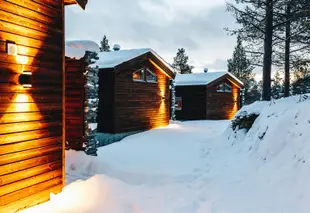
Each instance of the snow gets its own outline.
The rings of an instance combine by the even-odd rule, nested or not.
[[[98,64],[100,69],[107,68],[113,68],[116,66],[129,61],[140,56],[150,52],[168,68],[172,71],[174,70],[170,65],[153,50],[149,48],[142,48],[140,49],[135,49],[123,50],[107,52],[100,52],[99,55],[100,60]]]
[[[65,56],[76,59],[80,59],[84,57],[86,52],[87,51],[96,52],[98,53],[100,48],[99,47],[99,46],[96,42],[88,40],[75,40],[71,41],[66,41],[65,44]]]
[[[68,184],[60,194],[52,197],[51,201],[23,212],[24,213],[61,213],[65,212],[84,213],[88,212],[123,213],[261,213],[308,213],[310,206],[310,185],[307,184],[310,177],[310,146],[309,142],[310,134],[310,99],[297,96],[270,102],[258,102],[242,108],[239,113],[243,112],[260,114],[249,131],[241,130],[233,131],[228,121],[206,121],[174,122],[167,127],[157,129],[134,135],[114,144],[99,149],[98,157],[87,156],[82,152],[70,151],[66,153],[66,175]]]
[[[176,87],[177,86],[182,86],[201,85],[207,85],[211,83],[217,79],[220,78],[225,75],[229,75],[230,76],[242,85],[244,84],[236,77],[232,74],[228,72],[225,71],[221,72],[217,71],[219,72],[196,73],[186,74],[177,74],[175,80]]]

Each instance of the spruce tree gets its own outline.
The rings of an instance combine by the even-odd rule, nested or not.
[[[92,52],[86,51],[86,62],[88,66],[84,74],[86,79],[85,90],[85,104],[84,102],[85,110],[85,114],[84,126],[85,130],[84,137],[84,141],[85,153],[88,155],[96,156],[97,154],[98,141],[96,135],[97,130],[90,125],[96,123],[97,112],[98,106],[98,89],[99,91],[98,84],[99,77],[98,75],[99,71],[99,67],[94,65],[95,61],[99,59],[96,52]]]
[[[189,58],[185,52],[185,49],[183,48],[179,49],[178,49],[177,55],[174,57],[174,61],[172,65],[173,68],[176,69],[176,72],[182,74],[188,74],[192,73],[192,69],[195,67],[189,65],[188,62]]]
[[[310,93],[310,64],[304,62],[295,66],[297,67],[294,73],[294,81],[293,81],[291,89],[292,89],[291,93],[294,95],[309,93]]]
[[[271,95],[273,99],[278,99],[283,97],[284,96],[283,89],[284,89],[283,86],[283,80],[281,76],[279,71],[278,70],[275,74],[274,78],[272,80]]]
[[[242,44],[241,38],[239,35],[237,38],[237,44],[233,53],[233,54],[232,58],[228,60],[228,72],[232,73],[233,74],[244,83],[245,91],[244,93],[245,97],[245,104],[249,104],[247,100],[249,96],[250,98],[250,94],[247,94],[250,92],[250,88],[252,88],[255,80],[254,79],[254,74],[252,73],[254,68],[251,64],[251,63],[247,58],[245,50]]]
[[[105,34],[101,42],[99,43],[101,44],[100,49],[101,52],[110,52],[111,50],[110,49],[109,42],[106,36]]]

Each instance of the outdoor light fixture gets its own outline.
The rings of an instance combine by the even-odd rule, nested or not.
[[[17,55],[18,52],[16,43],[11,41],[7,41],[6,46],[6,51],[8,55],[18,56]]]
[[[29,71],[24,71],[19,77],[19,84],[23,86],[24,88],[28,88],[32,87],[32,73]]]

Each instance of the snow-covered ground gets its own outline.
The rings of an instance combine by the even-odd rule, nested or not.
[[[51,212],[56,213],[163,213],[301,213],[308,213],[310,209],[310,186],[308,182],[310,175],[310,99],[301,101],[298,96],[273,102],[266,102],[256,103],[240,111],[261,113],[248,132],[243,130],[233,131],[228,121],[214,121],[176,122],[166,127],[131,136],[119,142],[106,147],[100,148],[98,157],[91,157],[72,151],[67,153],[67,182],[69,183],[60,194],[53,196],[50,202],[25,211],[23,213]]]

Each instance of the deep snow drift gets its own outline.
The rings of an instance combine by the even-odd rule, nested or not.
[[[308,213],[310,208],[310,187],[308,183],[310,176],[310,99],[302,100],[298,96],[273,102],[260,102],[241,109],[248,113],[255,112],[260,114],[249,131],[242,130],[234,131],[228,125],[228,121],[207,121],[175,123],[166,128],[157,129],[129,137],[118,143],[106,147],[100,148],[98,157],[86,157],[83,153],[67,152],[67,173],[68,183],[78,179],[85,179],[92,177],[85,181],[78,181],[68,185],[59,195],[53,196],[50,202],[25,211],[29,213],[42,212],[54,212],[58,213],[69,212],[82,213],[86,212],[121,213],[258,213]]]

